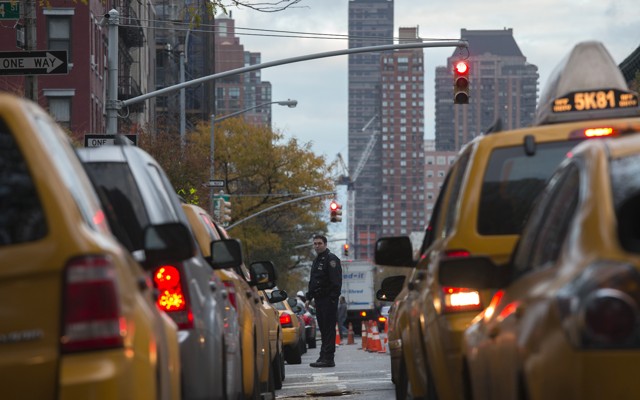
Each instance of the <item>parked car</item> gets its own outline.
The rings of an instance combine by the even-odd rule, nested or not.
[[[156,309],[145,270],[115,238],[111,229],[108,209],[103,208],[65,132],[36,103],[8,94],[0,94],[0,242],[0,377],[3,399],[99,399],[128,398],[156,400],[180,398],[180,366],[176,325]],[[174,227],[164,225],[148,225],[139,248],[153,257],[153,253],[164,252],[179,260],[185,256],[185,250],[173,250],[168,242],[149,242],[150,235],[163,235]]]
[[[284,362],[283,354],[275,354],[271,364],[267,351],[269,344],[268,329],[263,329],[263,325],[267,325],[260,301],[258,291],[249,285],[250,277],[248,269],[243,264],[234,268],[220,269],[215,271],[225,285],[232,303],[239,314],[241,352],[242,356],[242,370],[244,393],[245,398],[259,398],[261,394],[261,387],[259,378],[262,374],[265,365],[273,369],[273,387],[268,387],[269,381],[266,381],[267,387],[265,391],[270,392],[281,388],[284,377],[281,372]],[[217,224],[205,210],[195,205],[183,204],[182,206],[190,222],[201,250],[207,261],[212,262],[211,253],[211,245],[213,241],[230,238],[225,230]]]
[[[153,284],[157,294],[156,305],[175,321],[179,329],[183,398],[188,399],[202,398],[221,399],[225,397],[226,385],[237,386],[236,382],[225,381],[224,371],[226,351],[224,330],[225,306],[227,301],[223,282],[216,276],[198,248],[177,194],[158,162],[142,149],[125,144],[78,150],[79,154],[96,188],[107,198],[124,229],[120,237],[137,259],[152,269]],[[141,253],[146,227],[155,224],[171,224],[184,226],[183,246],[190,245],[192,252],[185,260],[177,260],[168,254],[159,254],[152,260]]]
[[[224,341],[226,350],[225,363],[226,382],[232,382],[235,386],[228,384],[226,388],[227,398],[234,399],[245,395],[243,388],[243,368],[241,343],[244,327],[241,323],[241,311],[248,310],[245,306],[249,299],[245,296],[239,296],[241,289],[240,282],[241,278],[231,269],[219,269],[212,271],[224,285],[229,303],[225,308]],[[211,241],[221,239],[216,229],[215,224],[204,209],[196,205],[183,203],[182,208],[187,217],[199,248],[206,260],[210,263]],[[250,341],[251,345],[244,352],[250,357],[246,362],[251,362],[250,366],[254,366],[255,362],[253,345],[254,339],[252,324],[246,332],[251,336]],[[252,370],[249,376],[252,388],[257,386],[253,381],[256,372]],[[254,396],[253,391],[248,394]]]
[[[301,317],[304,324],[305,335],[305,342],[308,348],[317,348],[317,342],[316,338],[317,332],[317,322],[315,317],[310,310],[306,308],[299,298],[288,298],[287,301],[292,310],[299,316]]]
[[[298,315],[294,313],[287,301],[275,302],[271,301],[271,294],[272,290],[266,289],[265,293],[270,302],[278,312],[279,316],[279,322],[282,327],[283,335],[283,345],[285,361],[289,364],[300,364],[302,354],[306,353],[306,345],[304,341],[304,323]]]
[[[268,392],[274,398],[278,378],[277,374],[279,365],[281,381],[285,379],[285,372],[283,356],[283,336],[282,329],[279,323],[278,314],[264,294],[263,290],[275,288],[276,282],[275,266],[269,261],[256,261],[249,264],[249,285],[260,293],[257,303],[261,311],[261,318],[263,318],[263,335],[269,338],[268,345],[263,351],[269,356],[264,358],[264,364],[261,376],[259,377],[262,393]],[[241,243],[237,239],[225,238],[211,243],[212,264],[217,268],[235,268],[244,267]],[[272,295],[272,301],[284,301],[287,297],[286,291],[278,291]]]
[[[459,264],[454,259],[441,263],[438,275],[442,285],[465,285],[469,287],[498,289],[490,304],[465,332],[463,342],[465,392],[468,399],[604,399],[635,399],[640,388],[635,366],[640,362],[638,311],[640,307],[640,230],[637,225],[640,211],[640,134],[629,137],[588,142],[576,147],[551,179],[525,227],[512,260],[505,265],[497,265],[489,258],[478,256]],[[468,268],[474,268],[478,274],[468,274]]]
[[[595,41],[579,46],[560,66],[541,100],[536,119],[539,125],[510,131],[500,131],[497,126],[487,134],[476,138],[463,148],[449,171],[433,211],[417,261],[409,237],[378,239],[375,255],[377,265],[415,266],[416,270],[407,281],[407,293],[404,301],[409,318],[401,319],[400,335],[402,348],[401,372],[396,383],[398,398],[417,397],[460,398],[462,393],[463,360],[461,346],[464,331],[476,315],[490,305],[493,292],[461,286],[444,286],[436,279],[438,266],[444,260],[457,257],[461,263],[474,255],[486,255],[499,265],[508,261],[534,201],[555,169],[575,145],[583,141],[624,135],[640,122],[635,94],[629,91],[620,71],[604,47]],[[600,103],[590,101],[599,93]],[[577,75],[566,71],[582,71]]]

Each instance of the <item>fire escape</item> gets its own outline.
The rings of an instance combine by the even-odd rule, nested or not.
[[[118,99],[122,101],[142,95],[139,79],[142,78],[134,76],[132,65],[140,60],[140,49],[144,46],[145,38],[142,26],[135,10],[132,5],[131,0],[122,0],[119,8],[120,12],[120,24],[118,29],[119,39],[119,54]],[[128,107],[130,113],[137,113],[144,111],[144,102],[138,102]]]

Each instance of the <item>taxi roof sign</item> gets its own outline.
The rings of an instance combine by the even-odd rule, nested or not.
[[[615,118],[640,116],[637,93],[630,91],[622,73],[607,50],[601,42],[593,41],[578,43],[552,72],[547,86],[541,96],[535,116],[534,125],[541,125],[564,122],[600,118]]]

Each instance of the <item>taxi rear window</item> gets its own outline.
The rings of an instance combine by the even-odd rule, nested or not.
[[[558,165],[564,158],[567,152],[576,145],[578,141],[562,141],[558,142],[536,143],[535,153],[531,155],[526,154],[524,145],[509,147],[497,148],[492,151],[484,177],[478,213],[477,231],[480,235],[506,235],[519,234],[526,218],[534,201]]]
[[[628,157],[617,159],[612,161],[610,170],[612,186],[612,193],[616,212],[618,236],[620,244],[626,251],[637,254],[640,254],[640,217],[640,155],[633,155]]]
[[[0,119],[0,246],[2,246],[35,241],[44,237],[47,232],[47,228],[42,206],[26,162],[10,130],[4,121]]]
[[[131,251],[143,249],[143,230],[150,223],[143,200],[130,169],[127,163],[105,162],[91,162],[84,164],[100,197],[104,208],[114,212],[107,212],[110,224],[116,237]]]

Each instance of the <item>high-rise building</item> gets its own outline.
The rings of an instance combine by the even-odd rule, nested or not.
[[[382,211],[382,186],[381,141],[377,138],[381,130],[381,100],[380,84],[381,74],[380,51],[349,55],[348,70],[348,158],[349,174],[353,177],[356,170],[361,170],[352,187],[355,194],[355,202],[349,210],[348,227],[347,232],[353,255],[355,259],[371,259],[376,239],[380,236],[382,225],[381,219]],[[350,0],[348,8],[349,40],[349,48],[393,44],[394,0]]]
[[[425,140],[425,157],[424,172],[425,178],[426,220],[429,221],[447,173],[457,157],[458,152],[454,151],[436,151],[435,144],[435,140]]]
[[[424,58],[422,49],[407,49],[384,53],[381,57],[381,92],[382,96],[381,113],[382,212],[381,217],[382,224],[381,235],[388,236],[409,235],[413,232],[422,232],[426,224],[425,207],[425,184],[424,119]],[[399,43],[419,41],[417,28],[399,28]]]
[[[216,81],[216,116],[222,116],[268,103],[272,101],[270,82],[261,80],[261,74],[259,70],[231,76]],[[261,53],[246,51],[235,33],[235,22],[230,11],[228,16],[223,15],[216,18],[215,52],[216,56],[215,72],[218,73],[261,63]],[[271,105],[253,109],[241,115],[248,123],[271,126]]]
[[[461,38],[467,40],[469,44],[468,51],[458,49],[447,60],[447,66],[436,67],[435,104],[435,125],[436,149],[440,151],[456,151],[473,138],[484,133],[498,121],[503,130],[520,128],[530,125],[534,118],[538,93],[538,80],[539,76],[537,66],[527,63],[513,36],[513,29],[495,30],[473,30],[461,29]],[[469,104],[453,104],[453,62],[461,58],[468,58],[470,69],[470,94]]]

